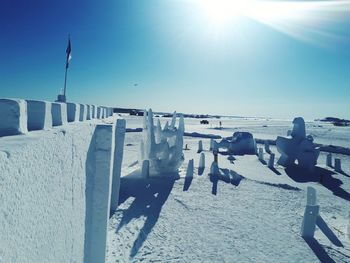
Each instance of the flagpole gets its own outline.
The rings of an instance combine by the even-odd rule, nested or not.
[[[63,95],[65,99],[66,97],[66,87],[67,73],[67,69],[68,69],[67,65],[68,61],[66,64],[65,74],[64,87],[64,92]]]
[[[66,58],[65,73],[64,86],[63,90],[63,94],[59,94],[58,97],[57,101],[62,102],[66,102],[66,89],[67,79],[67,75],[69,64],[71,49],[70,39],[70,35],[68,35],[68,45],[66,51]]]

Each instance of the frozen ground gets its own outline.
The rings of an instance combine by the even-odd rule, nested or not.
[[[350,194],[350,157],[338,154],[342,161],[343,174],[335,173],[332,168],[325,168],[325,154],[321,154],[317,171],[314,177],[296,170],[285,170],[281,167],[271,170],[253,155],[237,156],[233,164],[228,161],[225,156],[219,155],[219,167],[230,169],[245,177],[237,187],[224,181],[212,182],[207,174],[213,159],[211,152],[206,152],[206,169],[201,177],[196,173],[200,154],[196,153],[199,138],[185,137],[185,142],[190,150],[185,151],[185,161],[180,170],[178,180],[140,180],[134,171],[140,167],[134,163],[137,159],[141,133],[127,133],[125,143],[120,202],[119,208],[109,221],[107,262],[304,262],[350,262],[350,243],[347,234]],[[284,135],[292,126],[290,121],[277,120],[231,119],[222,120],[223,130],[214,129],[219,125],[219,120],[210,120],[209,126],[200,125],[198,119],[185,119],[186,131],[229,136],[235,131],[251,131],[255,137],[263,139],[275,139],[277,135]],[[304,240],[299,233],[306,200],[306,186],[315,186],[322,219],[319,223],[313,240]],[[313,135],[316,143],[330,144],[350,147],[350,137],[349,128],[331,126],[324,123],[309,122],[307,126],[307,133]],[[193,157],[195,165],[195,175],[192,181],[185,178],[187,163]],[[134,117],[127,117],[127,128],[138,128],[142,126],[142,118]],[[205,149],[209,149],[209,139],[203,139]],[[277,153],[275,148],[271,147],[272,152]]]

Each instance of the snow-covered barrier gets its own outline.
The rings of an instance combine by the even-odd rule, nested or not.
[[[52,128],[54,126],[58,126],[66,124],[68,122],[74,122],[90,120],[94,118],[106,118],[112,116],[112,108],[104,107],[97,107],[94,105],[90,105],[71,103],[50,102],[33,100],[11,99],[0,99],[0,137],[23,134],[27,133],[28,131],[39,130],[44,130]]]
[[[80,104],[80,108],[79,121],[85,121],[87,118],[87,108],[86,106],[88,105]]]
[[[16,135],[21,134],[28,132],[27,125],[27,103],[25,100],[17,99],[0,99],[0,136]]]
[[[56,103],[52,103],[51,109],[52,119],[52,125],[54,126],[58,126],[63,125],[67,123],[67,104],[63,103],[55,102]]]
[[[0,137],[0,144],[0,242],[0,262],[104,262],[105,255],[107,223],[109,217],[112,186],[112,182],[117,182],[113,186],[117,190],[120,173],[118,169],[114,169],[116,163],[121,163],[123,148],[123,130],[111,125],[92,124],[88,121],[65,126],[58,130],[40,131],[31,135]]]
[[[91,105],[86,105],[86,118],[87,120],[91,120]]]
[[[68,122],[70,122],[79,121],[80,115],[80,105],[75,103],[67,103],[67,116]]]
[[[27,100],[27,110],[28,118],[27,122],[28,128],[29,131],[36,130],[40,130],[52,128],[53,121],[52,120],[52,116],[51,109],[52,105],[50,102],[33,100]]]
[[[97,119],[101,119],[102,117],[102,107],[99,107],[98,105],[96,113],[96,117]]]

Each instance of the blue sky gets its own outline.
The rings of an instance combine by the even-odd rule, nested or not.
[[[261,8],[245,7],[238,13],[221,13],[230,8],[239,9],[242,2],[237,0],[226,8],[225,0],[215,6],[204,7],[199,0],[128,0],[82,1],[6,0],[1,2],[0,15],[0,97],[13,97],[48,100],[53,101],[63,86],[67,35],[71,34],[72,58],[68,72],[67,95],[69,101],[123,107],[152,108],[156,111],[177,111],[189,113],[203,113],[250,116],[264,116],[288,118],[301,115],[308,119],[329,116],[350,118],[350,1],[336,1],[343,6],[307,6],[302,13],[299,9],[286,13],[279,11],[280,16],[271,16],[274,7]]]

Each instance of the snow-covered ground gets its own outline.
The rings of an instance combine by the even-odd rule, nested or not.
[[[198,175],[199,156],[197,149],[199,138],[185,137],[184,143],[190,149],[185,151],[185,161],[180,169],[178,180],[156,179],[145,180],[135,177],[135,170],[140,169],[137,163],[141,133],[126,133],[119,208],[109,221],[107,262],[296,262],[350,262],[350,241],[347,235],[350,207],[350,157],[343,155],[332,155],[342,159],[343,173],[337,173],[331,168],[325,166],[326,154],[321,152],[315,176],[300,171],[276,166],[272,171],[254,155],[236,156],[234,163],[230,163],[225,156],[219,154],[219,168],[233,170],[244,177],[238,186],[222,181],[212,181],[208,175],[213,156],[209,151],[205,151],[206,168],[202,176]],[[291,121],[256,119],[228,119],[209,119],[210,125],[199,125],[199,119],[185,119],[186,131],[225,136],[231,136],[234,131],[249,131],[258,139],[275,139],[277,135],[285,135],[292,126]],[[325,123],[315,122],[306,122],[307,134],[312,134],[316,143],[331,144],[350,148],[350,129],[346,127],[335,127]],[[317,201],[320,206],[321,219],[313,240],[304,240],[299,234],[306,201],[306,186],[313,186],[317,191]],[[142,128],[142,118],[127,116],[127,128]],[[195,174],[192,181],[185,178],[187,165],[190,159],[194,159],[195,167]],[[204,149],[209,149],[209,139],[203,139]],[[275,147],[271,147],[272,152],[279,156]],[[223,129],[216,129],[219,125],[221,120]],[[160,119],[164,126],[165,119]],[[268,161],[268,153],[264,159]]]

